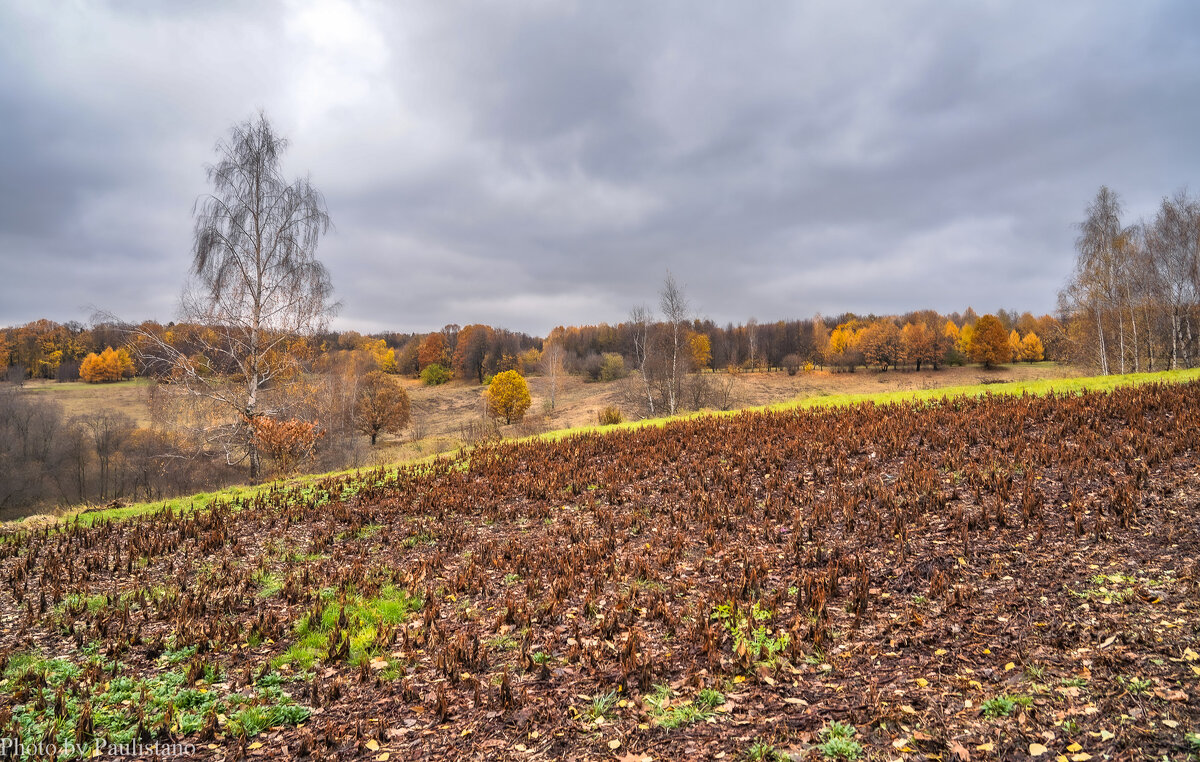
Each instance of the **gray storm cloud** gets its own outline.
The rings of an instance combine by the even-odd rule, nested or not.
[[[855,311],[885,313],[923,307],[1050,310],[1073,261],[1074,222],[1102,182],[1121,192],[1132,215],[1150,213],[1159,198],[1195,180],[1200,48],[1193,43],[1200,10],[1192,3],[658,3],[624,2],[167,4],[99,3],[60,5],[0,1],[0,324],[87,318],[93,305],[130,319],[171,319],[189,260],[192,202],[206,190],[203,168],[224,131],[262,108],[291,143],[287,171],[308,174],[325,193],[335,228],[319,248],[345,307],[334,325],[361,330],[428,330],[449,322],[483,322],[541,334],[556,324],[619,321],[634,303],[649,302],[669,267],[703,314],[721,322]]]

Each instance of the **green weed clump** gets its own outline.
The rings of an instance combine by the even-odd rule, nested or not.
[[[762,608],[759,603],[755,602],[748,613],[739,609],[735,611],[733,604],[722,604],[717,606],[711,614],[712,619],[722,622],[734,639],[736,652],[740,654],[745,651],[755,663],[773,664],[777,656],[787,648],[790,642],[790,636],[785,631],[774,637],[766,623],[772,618],[770,612]]]
[[[60,749],[73,748],[83,757],[101,745],[128,745],[139,739],[189,735],[207,729],[216,734],[252,737],[269,727],[306,722],[312,711],[300,705],[276,685],[259,685],[256,690],[234,693],[214,687],[220,676],[213,665],[198,662],[147,676],[119,675],[89,688],[82,678],[85,668],[68,658],[46,658],[36,653],[21,653],[11,657],[0,679],[0,693],[11,701],[22,744],[31,748],[52,743]],[[86,666],[112,674],[122,671],[123,664],[91,656]],[[174,665],[179,660],[165,657],[162,662]],[[175,654],[194,653],[194,649],[179,649]],[[187,674],[200,675],[189,682]]]
[[[272,668],[279,669],[286,666],[304,671],[311,670],[318,660],[329,662],[344,659],[357,667],[390,651],[390,643],[396,632],[396,626],[406,621],[409,615],[423,607],[422,599],[406,590],[389,585],[381,589],[378,595],[372,597],[348,596],[335,602],[333,590],[323,591],[318,608],[313,612],[306,613],[297,623],[295,629],[296,641],[282,654],[272,661]]]
[[[705,720],[714,715],[716,707],[721,706],[726,700],[724,695],[713,689],[704,689],[699,692],[694,700],[672,705],[673,692],[667,685],[657,685],[652,693],[645,698],[650,708],[649,714],[656,724],[667,729],[673,729],[699,721]]]
[[[827,759],[856,760],[862,755],[862,746],[852,738],[857,732],[853,726],[834,721],[821,730],[821,735],[823,742],[818,748]]]

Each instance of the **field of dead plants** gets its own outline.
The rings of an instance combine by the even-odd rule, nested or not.
[[[1200,751],[1200,382],[1057,397],[1007,397],[688,420],[642,430],[482,447],[460,458],[271,491],[195,514],[161,512],[119,522],[86,513],[66,523],[0,534],[0,738],[21,739],[28,759],[52,745],[84,755],[119,744],[186,743],[203,759],[1007,759],[1184,759]]]

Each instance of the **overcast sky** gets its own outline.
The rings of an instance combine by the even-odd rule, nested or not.
[[[634,303],[651,303],[667,269],[683,284],[698,314],[722,322],[920,308],[1049,311],[1073,262],[1074,225],[1102,183],[1122,194],[1130,221],[1153,212],[1159,198],[1197,180],[1200,115],[1200,4],[1193,2],[703,2],[599,1],[306,3],[0,2],[0,325],[41,318],[87,320],[94,305],[131,320],[172,318],[190,260],[193,201],[207,189],[204,169],[220,136],[261,109],[292,144],[284,160],[287,175],[307,175],[324,192],[335,227],[318,249],[344,305],[334,326],[365,331],[436,329],[446,323],[484,322],[542,335],[554,325],[621,321]]]

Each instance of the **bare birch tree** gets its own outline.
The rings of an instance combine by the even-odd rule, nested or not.
[[[1145,239],[1159,294],[1170,320],[1170,367],[1175,368],[1182,364],[1190,367],[1194,364],[1193,351],[1195,336],[1191,322],[1200,296],[1200,202],[1187,196],[1186,192],[1180,191],[1173,199],[1164,198],[1154,222],[1146,231]]]
[[[670,336],[670,343],[668,347],[670,353],[669,376],[667,380],[667,400],[668,414],[675,415],[678,410],[683,376],[688,364],[687,349],[684,345],[686,340],[689,317],[689,305],[685,295],[669,271],[660,292],[660,303]]]
[[[649,308],[644,305],[640,305],[631,310],[629,318],[630,323],[633,328],[634,346],[634,359],[642,382],[650,416],[655,416],[655,403],[653,391],[653,381],[651,377],[651,331],[654,320]]]
[[[202,327],[197,337],[202,351],[189,355],[176,348],[166,337],[147,331],[137,332],[143,360],[150,371],[171,379],[174,387],[208,403],[211,414],[194,419],[208,444],[219,448],[228,463],[248,462],[250,480],[257,481],[261,473],[261,454],[254,438],[255,420],[261,416],[280,416],[296,398],[287,389],[300,380],[299,361],[293,349],[296,342],[321,329],[334,311],[329,273],[315,257],[318,241],[331,225],[323,197],[307,178],[286,181],[279,164],[287,144],[262,114],[231,129],[229,137],[216,145],[217,162],[205,168],[213,190],[196,201],[192,268],[182,299],[181,321]]]

